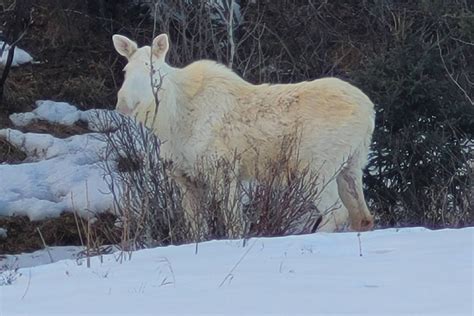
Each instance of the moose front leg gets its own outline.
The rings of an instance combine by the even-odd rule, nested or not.
[[[191,232],[193,238],[197,241],[201,240],[207,235],[207,224],[205,218],[205,214],[202,214],[202,207],[203,185],[201,185],[187,176],[181,175],[175,175],[174,178],[181,192],[182,199],[181,203],[184,211],[184,219]]]

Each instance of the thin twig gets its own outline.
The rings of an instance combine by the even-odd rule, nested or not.
[[[252,244],[245,252],[232,268],[219,285],[219,288],[221,288],[227,279],[228,280],[232,275],[232,274],[234,271],[248,254],[252,249],[256,243],[258,239],[257,237]]]
[[[28,292],[29,288],[30,288],[31,278],[31,269],[29,269],[29,276],[27,286],[24,293],[21,298],[21,300],[23,300]]]
[[[233,21],[234,21],[234,5],[235,0],[230,0],[230,5],[228,23],[227,22],[228,28],[228,39],[230,47],[230,53],[228,67],[232,70],[235,53],[234,29]]]
[[[90,253],[91,245],[90,247],[91,241],[91,232],[90,219],[88,219],[87,222],[86,241],[86,256],[87,268],[90,268]],[[85,191],[86,197],[86,203],[87,211],[91,210],[90,209],[90,202],[88,192],[88,182],[86,179],[85,184],[86,193]]]
[[[49,250],[49,247],[47,246],[42,234],[38,226],[37,228],[36,228],[38,232],[44,246],[50,258],[51,263],[55,262],[54,261],[52,256]]]
[[[73,211],[74,216],[76,225],[78,232],[82,248],[83,246],[84,248],[84,243],[81,231],[79,224],[79,220],[77,214],[77,212],[75,206],[74,199],[74,195],[72,191],[71,194],[71,204]]]
[[[471,104],[472,105],[474,105],[474,102],[468,94],[466,90],[457,82],[448,69],[442,54],[441,45],[440,47],[439,33],[437,33],[437,44],[439,52],[439,54],[443,64],[445,70],[452,82],[460,89]]]
[[[161,74],[160,69],[155,69],[153,63],[153,41],[151,45],[150,60],[150,82],[153,94],[155,105],[154,113],[152,122],[152,126],[154,129],[155,124],[160,103],[158,93],[161,88],[163,81],[163,77]],[[152,38],[154,39],[156,35],[156,24],[157,18],[158,4],[156,1],[154,11],[153,30],[153,34]],[[158,76],[159,80],[155,79],[155,74],[159,75]]]
[[[361,237],[360,239],[361,234],[359,231],[357,234],[359,246],[359,256],[361,257],[363,256],[362,252],[362,248]]]

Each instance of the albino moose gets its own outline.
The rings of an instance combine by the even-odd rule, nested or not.
[[[305,165],[318,172],[323,188],[317,206],[319,210],[334,209],[324,216],[317,231],[334,231],[343,226],[349,220],[351,230],[362,231],[373,229],[373,218],[366,204],[362,188],[362,170],[367,162],[368,151],[374,127],[374,115],[373,104],[365,94],[351,84],[335,78],[327,78],[293,84],[268,84],[254,85],[247,82],[225,66],[206,60],[196,61],[183,68],[175,68],[164,62],[169,46],[168,35],[162,34],[154,39],[152,45],[139,48],[135,42],[121,35],[113,35],[113,41],[116,51],[127,59],[124,83],[119,91],[116,110],[126,115],[135,116],[142,121],[151,115],[156,115],[151,128],[163,142],[161,154],[172,162],[181,175],[178,181],[192,192],[193,172],[197,160],[202,158],[223,157],[231,160],[235,153],[239,154],[239,174],[242,179],[251,181],[255,175],[255,164],[277,156],[282,140],[296,131],[299,131],[298,165]],[[158,94],[160,102],[157,113],[151,75],[162,81]]]

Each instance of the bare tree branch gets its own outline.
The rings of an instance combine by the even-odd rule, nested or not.
[[[450,71],[449,71],[443,56],[442,53],[439,36],[439,34],[437,31],[437,44],[439,52],[439,54],[445,70],[452,82],[457,86],[459,90],[461,90],[472,106],[473,104],[474,106],[474,102],[467,92],[457,81],[453,76]]]

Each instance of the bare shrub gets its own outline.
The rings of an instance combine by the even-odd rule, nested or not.
[[[18,163],[22,161],[26,158],[26,154],[14,146],[6,139],[2,137],[0,137],[0,164],[3,163],[7,163],[11,164],[14,163]]]
[[[91,268],[91,262],[90,258],[94,256],[98,256],[102,263],[103,259],[103,254],[111,253],[114,249],[114,247],[110,245],[106,245],[106,242],[110,233],[113,229],[113,223],[109,218],[110,214],[104,213],[97,217],[87,218],[79,217],[76,211],[73,212],[74,218],[80,243],[83,249],[77,255],[77,259],[85,258],[87,267]],[[73,209],[77,209],[74,206],[74,196],[71,194],[71,202],[73,206]]]
[[[289,137],[283,140],[277,156],[271,159],[265,160],[263,164],[255,163],[255,179],[251,181],[243,181],[239,173],[238,166],[240,157],[235,153],[232,160],[222,158],[205,161],[201,160],[196,167],[196,182],[199,187],[197,203],[194,207],[194,213],[200,215],[199,222],[208,239],[217,238],[237,238],[257,236],[279,236],[296,233],[307,233],[315,231],[321,220],[321,215],[334,209],[319,210],[317,206],[324,185],[321,181],[318,171],[312,170],[307,165],[303,165],[298,156],[298,143],[295,137]]]
[[[208,58],[212,58],[222,63],[230,65],[235,53],[235,45],[234,32],[237,25],[234,23],[236,11],[230,9],[236,5],[227,0],[219,3],[208,1],[194,2],[178,0],[165,1],[140,1],[149,7],[154,11],[152,15],[155,19],[155,23],[159,27],[161,32],[167,32],[176,42],[170,48],[170,57],[173,63],[179,65],[184,65],[196,59]]]
[[[107,148],[104,154],[104,168],[109,186],[115,201],[115,212],[118,217],[119,235],[115,234],[111,236],[112,241],[118,242],[122,250],[133,250],[137,248],[180,243],[188,241],[187,225],[184,220],[184,212],[181,206],[181,193],[172,177],[172,165],[160,159],[160,141],[143,125],[138,123],[132,119],[121,116],[112,112],[104,114],[98,114],[104,139],[107,143]]]
[[[283,142],[278,156],[261,164],[255,164],[255,180],[251,182],[243,181],[238,169],[240,156],[236,154],[232,160],[216,157],[214,159],[200,160],[195,167],[193,189],[195,196],[191,205],[190,213],[186,213],[182,201],[188,192],[184,188],[177,185],[172,163],[161,159],[160,154],[160,142],[152,132],[132,119],[111,112],[98,120],[102,126],[104,140],[107,144],[107,149],[104,155],[104,168],[111,192],[114,195],[118,229],[110,234],[110,241],[126,251],[144,247],[202,241],[221,238],[241,238],[255,236],[279,236],[287,234],[303,232],[314,232],[320,222],[321,215],[332,210],[318,210],[317,203],[323,189],[317,172],[301,164],[298,159],[298,143],[289,138]]]
[[[198,228],[194,235],[197,240],[206,240],[218,238],[243,238],[259,236],[279,236],[297,233],[306,233],[315,232],[321,221],[322,215],[334,210],[334,206],[329,209],[318,209],[317,205],[324,186],[321,182],[318,171],[311,170],[308,166],[302,166],[297,156],[297,144],[292,140],[287,140],[282,143],[278,156],[264,162],[263,167],[256,162],[254,171],[255,179],[251,181],[244,181],[239,173],[238,165],[240,157],[236,153],[232,160],[222,158],[205,160],[201,160],[195,168],[196,176],[195,184],[198,188],[197,202],[193,207],[194,220]]]
[[[198,193],[191,206],[192,212],[197,230],[195,234],[198,239],[236,238],[243,237],[245,232],[244,228],[245,224],[242,214],[242,207],[241,198],[243,193],[242,188],[242,182],[238,176],[237,166],[238,160],[236,156],[232,161],[222,158],[214,157],[217,159],[201,159],[197,164],[195,170],[195,176],[194,191]]]
[[[279,236],[291,233],[306,233],[315,232],[322,219],[322,215],[334,210],[334,206],[329,209],[318,209],[318,203],[325,186],[320,178],[318,170],[312,170],[309,165],[303,165],[298,158],[298,142],[291,137],[283,142],[278,155],[275,159],[267,161],[263,170],[256,170],[258,181],[250,183],[246,192],[248,198],[246,213],[250,220],[249,236]],[[333,178],[328,181],[335,181]]]

